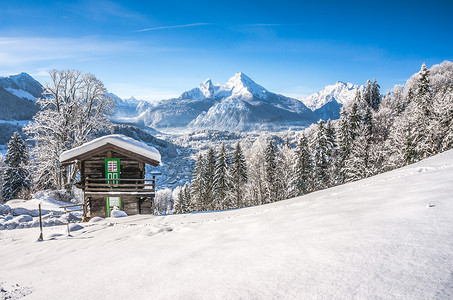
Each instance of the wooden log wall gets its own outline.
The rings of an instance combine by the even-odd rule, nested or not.
[[[105,169],[105,158],[120,158],[120,179],[144,179],[145,175],[145,164],[115,152],[107,152],[105,153],[94,156],[82,163],[83,185],[85,185],[85,178],[88,177],[93,179],[106,178]],[[132,195],[122,195],[122,208],[128,215],[141,214],[152,214],[152,199],[146,198],[142,198]],[[106,218],[106,197],[98,196],[90,196],[90,204],[88,207],[88,217],[100,216]],[[142,182],[126,182],[129,183],[144,183]]]

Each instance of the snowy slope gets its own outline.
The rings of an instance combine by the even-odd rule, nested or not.
[[[177,99],[164,100],[153,107],[148,108],[138,119],[146,125],[159,129],[175,127],[184,127],[189,126],[194,129],[208,129],[236,131],[245,130],[254,130],[260,128],[269,128],[294,125],[303,126],[310,124],[316,119],[315,114],[311,111],[300,101],[270,92],[255,82],[243,73],[238,72],[223,85],[216,85],[209,79],[195,88],[185,92]]]
[[[153,216],[136,216],[85,224],[84,229],[72,232],[73,237],[58,236],[54,233],[64,232],[65,227],[45,228],[45,242],[35,242],[39,232],[37,228],[0,231],[0,283],[6,292],[30,293],[29,299],[78,299],[82,298],[147,299],[190,299],[237,298],[274,299],[280,298],[307,299],[453,299],[453,184],[453,151],[449,151],[419,163],[360,181],[317,192],[306,196],[257,207],[222,212],[190,214],[161,217]]]

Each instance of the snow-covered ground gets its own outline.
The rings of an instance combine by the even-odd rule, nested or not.
[[[141,215],[82,224],[84,228],[72,232],[72,238],[65,235],[65,227],[59,226],[44,228],[44,242],[36,242],[40,230],[35,228],[0,231],[0,295],[11,295],[17,297],[28,294],[28,299],[84,299],[88,298],[137,299],[163,298],[174,299],[252,298],[257,299],[280,298],[315,299],[453,299],[453,154],[452,150],[413,165],[367,179],[288,200],[262,206],[228,211],[167,216],[149,216]]]

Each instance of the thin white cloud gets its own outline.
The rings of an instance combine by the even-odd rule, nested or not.
[[[133,51],[139,51],[143,50],[136,42],[126,41],[104,41],[93,37],[81,38],[59,38],[37,37],[24,37],[18,38],[4,37],[0,37],[0,66],[14,66],[27,65],[34,62],[52,61],[59,60],[71,60],[76,61],[85,59],[88,57],[101,57],[112,56]]]
[[[177,28],[191,27],[198,26],[203,26],[212,25],[212,23],[193,23],[191,24],[176,25],[168,26],[152,27],[150,28],[142,29],[134,31],[135,32],[142,32],[156,30],[170,29]]]

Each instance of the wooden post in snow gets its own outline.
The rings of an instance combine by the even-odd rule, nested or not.
[[[42,216],[41,209],[41,205],[39,202],[39,214],[40,230],[40,235],[38,240],[41,240],[42,242],[43,238],[42,225]]]

